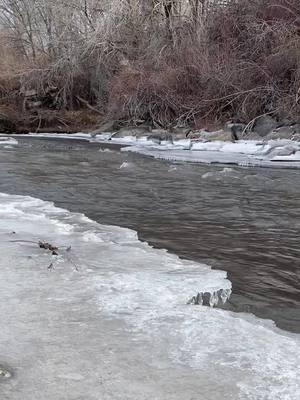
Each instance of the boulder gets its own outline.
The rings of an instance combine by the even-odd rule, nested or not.
[[[295,133],[292,138],[293,142],[294,141],[300,142],[300,133]]]
[[[291,139],[293,136],[295,132],[295,130],[293,126],[282,126],[275,129],[266,136],[266,139],[270,140],[277,139]]]
[[[135,127],[126,127],[122,128],[115,133],[112,137],[115,138],[121,138],[130,136],[137,137],[145,136],[149,135],[150,131],[149,127],[145,126],[139,126]]]
[[[211,305],[211,293],[207,292],[205,292],[202,294],[203,306],[207,306],[210,307]]]
[[[237,140],[241,139],[242,135],[243,135],[246,128],[246,125],[242,123],[231,123],[231,122],[227,124],[225,130],[226,132],[230,131],[231,133],[232,140]]]
[[[255,122],[253,129],[260,137],[265,137],[275,129],[277,128],[278,124],[276,120],[272,117],[268,115],[264,115],[264,116],[259,117]]]
[[[212,307],[218,303],[221,298],[221,291],[218,292],[213,294],[209,292],[200,292],[196,295],[191,298],[187,303],[188,304],[197,305],[201,305],[209,307]]]
[[[177,126],[171,129],[171,131],[172,135],[174,139],[175,140],[186,139],[191,132],[192,132],[191,128],[187,127],[183,127]]]
[[[243,140],[253,140],[260,141],[261,139],[261,137],[258,133],[254,132],[248,132],[247,134],[246,132],[244,137],[243,135]]]
[[[231,142],[238,139],[237,135],[233,135],[231,126],[227,126],[223,129],[217,131],[211,132],[204,130],[197,131],[189,133],[188,136],[189,139],[203,141],[231,141]],[[242,129],[242,126],[241,128],[238,129]]]
[[[147,140],[150,140],[154,142],[154,143],[161,144],[161,142],[165,141],[171,143],[173,143],[173,138],[172,134],[167,131],[158,129],[156,129],[152,131],[152,132],[147,138]]]
[[[211,133],[210,132],[203,130],[199,130],[197,131],[190,131],[188,132],[186,137],[189,139],[195,139],[195,140],[199,139],[203,139],[205,134]]]
[[[8,379],[12,377],[12,373],[5,367],[0,365],[0,382],[6,379]]]
[[[227,130],[221,130],[214,132],[203,132],[202,135],[202,139],[208,140],[211,141],[231,141],[233,140],[232,133],[230,129],[225,129]]]
[[[294,134],[296,134],[300,135],[300,124],[297,123],[297,124],[290,125],[291,129],[292,128],[294,132]]]
[[[292,120],[288,118],[284,118],[280,120],[279,123],[278,127],[285,126],[290,126],[295,125],[295,121]]]

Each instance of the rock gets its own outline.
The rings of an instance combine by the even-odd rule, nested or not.
[[[237,140],[241,139],[242,136],[246,127],[246,125],[242,123],[228,123],[226,126],[225,131],[228,131],[228,129],[231,133],[232,140]]]
[[[207,292],[204,292],[202,295],[203,306],[206,306],[210,307],[212,305],[210,304],[211,298],[211,293]]]
[[[244,135],[246,136],[243,136],[243,140],[259,140],[257,141],[261,140],[261,136],[258,133],[254,132],[249,132]]]
[[[156,143],[159,144],[164,141],[171,143],[173,143],[173,138],[172,134],[167,131],[158,129],[156,129],[152,131],[151,136],[150,134],[147,138],[147,140],[151,140]]]
[[[276,120],[270,116],[269,115],[265,115],[258,118],[255,123],[253,129],[259,136],[264,137],[268,135],[270,133],[276,128],[277,128],[278,124]]]
[[[201,305],[209,307],[213,307],[221,305],[221,306],[225,304],[230,297],[231,295],[231,290],[229,289],[221,289],[217,291],[212,293],[208,292],[200,292],[188,300],[187,304],[190,305]]]
[[[289,126],[293,129],[294,133],[295,134],[299,134],[300,136],[300,124],[294,124]]]
[[[287,118],[284,118],[280,120],[279,123],[278,127],[285,126],[291,126],[295,124],[295,122]]]
[[[171,129],[172,137],[173,135],[174,140],[185,139],[186,139],[191,132],[192,132],[191,128],[187,127],[182,127],[178,126]]]
[[[214,132],[206,132],[202,134],[202,138],[206,140],[215,141],[233,141],[233,139],[231,129],[227,129],[225,130],[221,130]]]
[[[282,126],[280,127],[275,129],[266,136],[266,139],[270,140],[275,139],[292,139],[293,136],[295,132],[295,130],[293,126]]]
[[[4,116],[0,116],[0,133],[16,133],[17,129],[16,126],[11,120]]]
[[[300,133],[295,133],[292,138],[293,141],[297,141],[300,142]]]
[[[0,365],[0,383],[2,379],[8,379],[12,377],[11,371],[10,373],[7,369]]]
[[[121,138],[131,136],[136,137],[147,136],[150,132],[149,127],[145,126],[138,126],[136,127],[126,127],[122,128],[115,133],[112,137],[115,138]]]
[[[169,131],[164,129],[152,129],[151,133],[154,135],[165,135],[169,134]]]
[[[230,129],[226,129],[228,130],[219,130],[214,132],[210,132],[205,130],[190,132],[187,137],[192,140],[207,141],[232,141],[232,134]]]
[[[223,133],[219,133],[219,134],[215,136],[213,140],[216,141],[223,141],[232,142],[236,140],[238,140],[238,136],[233,135],[232,131],[228,132],[229,131],[223,131]]]
[[[198,131],[192,131],[188,132],[186,137],[189,139],[202,139],[205,134],[210,132],[204,130],[200,130]]]

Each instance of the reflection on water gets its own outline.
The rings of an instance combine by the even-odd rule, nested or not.
[[[300,332],[300,250],[299,246],[300,228],[300,171],[284,170],[228,168],[197,165],[177,164],[144,158],[134,154],[120,153],[116,147],[106,151],[99,151],[99,145],[80,142],[28,139],[24,139],[16,149],[0,149],[0,192],[30,195],[55,202],[57,206],[84,213],[100,223],[119,225],[137,230],[140,238],[155,246],[165,248],[183,257],[199,261],[204,261],[217,268],[227,270],[234,292],[228,307],[236,311],[252,312],[261,317],[271,318],[282,328]]]

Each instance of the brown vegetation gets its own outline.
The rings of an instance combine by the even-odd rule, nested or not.
[[[300,5],[298,0],[118,0],[68,0],[63,2],[56,0],[0,0],[0,119],[6,118],[15,122],[20,130],[51,130],[72,131],[80,129],[89,129],[105,119],[117,119],[125,124],[146,121],[156,126],[191,125],[198,127],[217,124],[232,119],[248,122],[260,115],[266,114],[299,122],[300,108]]]

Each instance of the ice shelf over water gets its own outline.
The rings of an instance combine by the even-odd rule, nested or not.
[[[231,399],[298,400],[300,396],[300,337],[277,329],[271,321],[264,321],[248,314],[236,314],[216,308],[192,304],[202,302],[209,295],[211,305],[227,300],[231,291],[231,284],[224,271],[212,270],[208,266],[183,260],[162,250],[157,250],[139,241],[135,232],[127,229],[97,224],[83,215],[57,208],[51,203],[28,197],[0,194],[0,290],[1,296],[0,367],[8,373],[0,378],[1,399],[17,400],[74,400],[127,400],[190,400],[195,399],[216,400]],[[58,256],[54,256],[37,245],[38,240],[46,241],[59,247]]]
[[[202,141],[186,139],[176,140],[173,142],[163,141],[159,144],[147,138],[146,136],[138,137],[131,136],[116,138],[109,133],[94,135],[87,133],[65,134],[44,134],[30,134],[29,136],[37,137],[85,140],[93,143],[116,144],[124,146],[122,151],[128,151],[138,153],[147,156],[166,160],[214,164],[214,163],[227,164],[234,164],[242,166],[278,167],[283,168],[300,168],[300,142],[283,139],[264,141],[248,140],[250,141],[241,140],[233,143],[222,141]]]
[[[274,140],[266,142],[260,141],[240,141],[232,143],[231,142],[213,141],[209,142],[193,141],[188,145],[186,140],[180,140],[170,144],[152,145],[141,143],[136,143],[122,149],[122,151],[126,151],[133,152],[160,159],[189,162],[200,163],[214,164],[218,163],[223,164],[234,164],[242,166],[247,166],[300,168],[300,143],[289,140]]]

